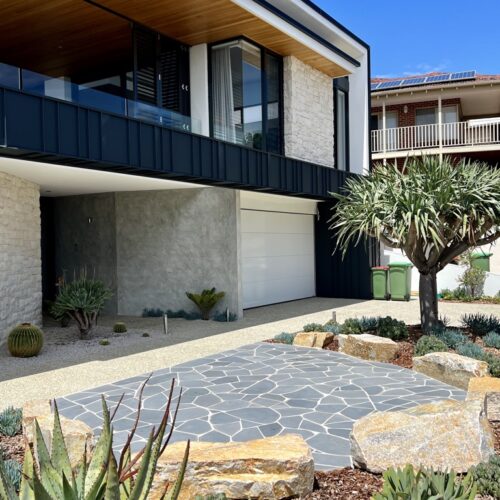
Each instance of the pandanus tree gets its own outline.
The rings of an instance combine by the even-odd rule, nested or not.
[[[351,244],[359,244],[364,238],[375,237],[387,247],[400,249],[420,272],[419,289],[421,324],[426,331],[438,321],[437,283],[436,276],[444,267],[468,249],[492,243],[500,236],[500,170],[480,162],[464,160],[454,161],[448,157],[426,156],[407,159],[403,168],[398,168],[396,164],[377,165],[371,175],[349,178],[342,193],[333,195],[338,201],[333,209],[330,229],[336,233],[338,249],[345,253]]]

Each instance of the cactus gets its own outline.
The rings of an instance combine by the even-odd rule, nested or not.
[[[125,323],[121,322],[116,322],[113,327],[113,332],[116,333],[123,333],[127,332],[127,327]]]
[[[26,448],[18,497],[15,483],[9,475],[4,461],[0,458],[0,498],[10,500],[34,500],[38,499],[51,500],[67,499],[76,500],[109,500],[144,499],[148,498],[153,482],[158,460],[168,444],[179,406],[180,396],[171,416],[171,408],[175,382],[173,379],[161,421],[158,426],[152,428],[147,442],[143,449],[132,457],[130,446],[139,421],[138,417],[120,454],[116,458],[113,449],[113,429],[111,423],[118,407],[110,414],[106,401],[102,396],[103,426],[97,443],[89,461],[86,449],[82,449],[82,460],[72,469],[61,426],[57,404],[54,402],[54,423],[50,454],[37,421],[34,421],[34,447],[37,451],[36,463],[30,447]],[[176,500],[179,495],[187,464],[190,445],[189,441],[174,485],[169,484],[161,497],[167,500]],[[142,408],[142,395],[148,378],[139,391],[138,409]]]
[[[8,348],[11,355],[15,357],[30,357],[38,355],[43,346],[43,334],[41,330],[35,326],[29,323],[22,323],[11,330],[8,337]]]
[[[148,332],[144,332],[143,334],[142,332],[142,337],[150,337],[150,334]]]
[[[7,408],[0,413],[0,435],[8,436],[12,437],[19,433],[20,433],[22,425],[22,409],[18,408],[13,408],[12,406]]]
[[[110,343],[108,339],[104,338],[99,341],[99,345],[103,346],[107,346],[111,344]]]

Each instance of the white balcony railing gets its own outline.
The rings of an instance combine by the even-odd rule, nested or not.
[[[474,120],[464,122],[425,125],[394,128],[372,131],[371,140],[372,153],[381,153],[425,149],[459,147],[470,147],[494,144],[500,144],[500,118],[496,119]]]

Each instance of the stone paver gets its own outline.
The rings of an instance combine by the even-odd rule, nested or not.
[[[172,437],[173,442],[187,439],[220,442],[243,441],[292,432],[301,434],[312,448],[316,467],[324,470],[351,465],[349,437],[354,421],[376,410],[394,410],[443,399],[465,399],[465,392],[414,372],[393,365],[364,361],[336,352],[275,344],[259,343],[249,345],[154,372],[144,392],[144,399],[138,432],[134,444],[135,450],[146,441],[151,425],[157,424],[165,407],[167,390],[174,376],[183,392],[176,428]],[[100,393],[106,394],[111,407],[125,393],[123,402],[116,415],[114,422],[116,447],[121,448],[136,415],[138,389],[147,376],[138,376],[58,399],[58,403],[62,414],[68,417],[81,419],[97,431],[101,422]]]

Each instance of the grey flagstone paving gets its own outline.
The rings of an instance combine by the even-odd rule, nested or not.
[[[133,450],[140,448],[147,439],[151,426],[158,424],[165,408],[172,377],[176,379],[175,399],[181,386],[183,391],[172,442],[189,439],[218,442],[243,441],[287,433],[297,433],[303,436],[312,448],[317,469],[324,470],[351,465],[349,434],[354,421],[376,410],[395,410],[443,399],[465,399],[465,392],[414,372],[394,365],[365,361],[335,352],[279,344],[257,343],[154,372],[144,391],[143,401],[138,430],[133,443]],[[125,395],[113,421],[116,451],[122,447],[135,420],[139,389],[147,374],[57,399],[60,412],[67,417],[81,419],[98,432],[101,424],[101,394],[105,394],[112,411],[121,395]]]

